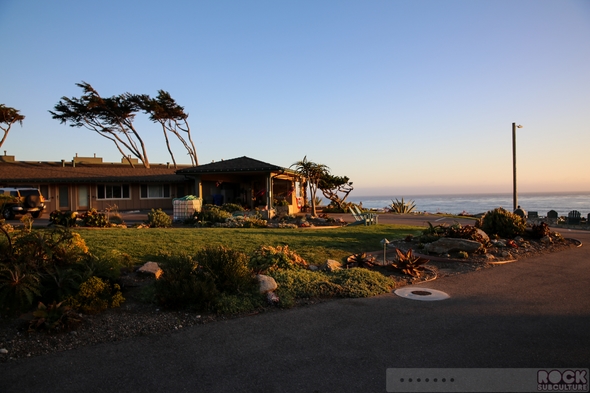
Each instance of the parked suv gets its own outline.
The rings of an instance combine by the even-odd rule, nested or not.
[[[45,200],[38,188],[18,188],[0,188],[0,208],[2,216],[3,217],[8,220],[14,219],[16,215],[23,215],[29,213],[31,214],[33,218],[39,218],[42,214],[45,208]]]

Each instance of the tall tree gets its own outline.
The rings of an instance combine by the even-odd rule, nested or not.
[[[177,167],[175,158],[169,143],[168,132],[174,134],[186,149],[191,160],[192,165],[198,166],[198,159],[195,146],[191,136],[190,127],[187,120],[189,115],[185,112],[183,107],[177,104],[175,100],[171,97],[169,93],[163,90],[159,90],[157,98],[152,98],[147,95],[128,95],[127,98],[137,103],[144,112],[150,116],[150,120],[161,125],[164,135],[167,147],[175,168]],[[183,136],[184,133],[187,139]]]
[[[75,84],[83,90],[84,94],[79,98],[74,97],[70,98],[64,96],[54,107],[55,111],[49,111],[54,119],[58,120],[63,124],[69,122],[71,127],[85,127],[112,141],[123,156],[127,159],[131,166],[134,166],[127,152],[138,159],[146,169],[150,166],[144,142],[134,126],[133,121],[136,114],[140,109],[137,103],[129,99],[129,94],[123,94],[106,98],[101,97],[89,83],[83,82]]]
[[[345,210],[345,200],[353,189],[353,184],[347,176],[335,176],[325,172],[322,175],[319,181],[318,186],[324,196],[331,201],[331,203],[340,209]],[[339,193],[343,195],[341,197]]]
[[[309,198],[311,205],[311,216],[317,216],[316,207],[316,195],[319,182],[323,174],[328,173],[329,169],[325,164],[318,164],[307,160],[306,155],[303,160],[295,162],[291,167],[295,167],[295,171],[305,178],[310,192]]]
[[[0,148],[5,141],[10,130],[13,124],[17,122],[22,126],[22,123],[26,116],[20,114],[18,110],[14,108],[5,106],[4,104],[0,104],[0,129],[5,133],[0,141]]]

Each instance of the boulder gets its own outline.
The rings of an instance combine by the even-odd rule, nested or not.
[[[426,251],[438,254],[444,254],[456,251],[464,251],[468,253],[472,253],[475,252],[481,248],[482,244],[476,241],[469,240],[465,239],[453,238],[442,238],[436,241],[425,245]]]
[[[260,274],[256,276],[256,277],[259,284],[259,292],[262,294],[268,293],[273,291],[277,289],[278,288],[278,284],[276,282],[272,277]]]
[[[342,265],[340,262],[333,260],[328,259],[326,262],[322,267],[322,271],[323,270],[331,272],[342,269]]]
[[[490,240],[490,239],[487,233],[481,229],[480,228],[476,228],[476,232],[484,239],[484,243],[488,243]]]
[[[137,270],[137,273],[143,274],[152,275],[157,279],[163,274],[163,271],[156,262],[147,262]]]

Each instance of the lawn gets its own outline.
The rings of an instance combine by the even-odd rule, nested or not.
[[[183,253],[193,254],[206,245],[223,245],[229,248],[249,253],[261,245],[287,245],[312,264],[321,264],[327,259],[339,260],[354,253],[379,250],[382,246],[380,242],[384,237],[390,240],[402,238],[409,234],[418,235],[424,228],[398,225],[374,225],[372,226],[355,226],[325,229],[261,229],[229,228],[182,228],[160,229],[96,229],[74,228],[84,239],[91,252],[98,254],[113,250],[117,250],[129,254],[137,264],[156,259],[159,254],[166,253],[178,254]]]

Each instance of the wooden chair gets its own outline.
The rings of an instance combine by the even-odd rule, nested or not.
[[[569,225],[579,225],[581,220],[581,214],[579,211],[575,210],[568,212],[568,216],[567,223]]]
[[[355,219],[355,222],[348,225],[357,225],[364,224],[365,226],[369,225],[378,224],[378,215],[374,213],[362,212],[355,206],[351,205],[349,208],[350,213],[352,214]]]
[[[547,213],[547,223],[550,224],[557,224],[558,218],[558,213],[554,210],[552,210]]]

